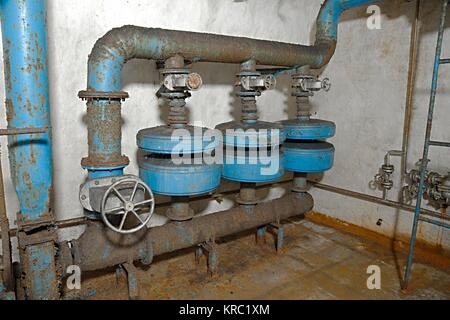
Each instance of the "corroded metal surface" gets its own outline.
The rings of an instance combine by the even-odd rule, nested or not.
[[[119,101],[89,101],[87,104],[88,134],[89,157],[82,160],[82,167],[95,167],[93,166],[107,167],[126,166],[129,162],[128,158],[121,153],[121,140],[122,136],[121,125],[121,105]]]
[[[59,297],[58,280],[55,263],[56,248],[55,243],[56,232],[54,228],[54,218],[51,210],[53,193],[51,132],[47,56],[45,0],[5,0],[0,2],[4,60],[5,66],[6,108],[8,129],[0,133],[8,135],[8,145],[12,180],[18,196],[21,211],[17,215],[17,222],[19,229],[19,249],[22,268],[19,288],[23,288],[19,297],[34,299],[55,299]]]
[[[127,262],[131,260],[152,261],[154,256],[187,248],[215,239],[243,231],[253,229],[288,218],[306,213],[313,208],[313,198],[308,194],[290,194],[282,198],[256,205],[252,211],[239,207],[222,212],[200,217],[181,223],[170,223],[160,227],[155,227],[143,232],[122,236],[110,231],[100,223],[89,223],[85,232],[80,238],[71,242],[72,250],[61,250],[60,262],[63,267],[72,264],[79,265],[83,271],[92,271]],[[62,244],[63,248],[69,244]]]
[[[13,136],[8,137],[12,178],[19,198],[21,214],[19,218],[19,223],[25,223],[48,218],[51,204],[52,180],[51,132],[48,87],[48,82],[45,10],[45,0],[25,1],[6,0],[1,2],[2,33],[3,39],[3,51],[5,63],[6,105],[8,129],[33,128],[49,128],[45,132],[27,135]]]
[[[124,64],[131,59],[144,59],[160,61],[169,60],[168,66],[181,66],[183,59],[192,62],[244,63],[250,61],[255,64],[282,67],[295,68],[307,65],[313,68],[321,68],[329,62],[335,51],[337,38],[337,27],[340,15],[345,10],[358,6],[378,1],[374,0],[328,0],[322,6],[317,21],[317,31],[315,44],[310,46],[212,34],[167,30],[155,28],[146,28],[130,25],[113,29],[97,41],[89,57],[87,92],[116,93],[121,92],[121,71]],[[101,146],[109,149],[110,153],[106,159],[98,159],[95,150],[90,150],[89,156],[91,167],[113,167],[118,164],[115,160],[122,157],[116,141],[111,142],[111,146],[103,145],[104,141],[98,141]],[[253,121],[256,116],[254,103],[250,101],[248,108],[244,108],[246,116],[250,114]],[[106,132],[110,129],[104,123],[102,128],[96,128],[105,132],[102,136],[108,139],[115,134]],[[92,102],[100,107],[106,101],[111,101],[110,96],[102,101],[98,100]],[[91,132],[95,123],[89,123]],[[116,126],[112,126],[110,130],[116,130]]]
[[[405,247],[396,246],[397,251],[392,250],[392,239],[383,240],[369,237],[364,231],[359,233],[352,229],[348,230],[348,224],[342,222],[341,227],[328,227],[323,224],[311,223],[309,219],[297,220],[285,224],[286,234],[282,254],[275,254],[274,249],[276,239],[267,233],[261,245],[255,246],[255,236],[250,233],[242,234],[230,241],[218,241],[218,248],[220,262],[217,275],[211,278],[207,272],[206,257],[200,257],[199,264],[195,263],[193,250],[188,250],[179,255],[172,255],[159,259],[149,268],[138,268],[138,276],[140,288],[140,299],[147,300],[213,300],[318,299],[444,299],[450,299],[450,276],[447,262],[430,261],[429,257],[432,250],[423,250],[423,255],[418,255],[421,263],[415,264],[414,277],[409,290],[405,292],[401,291],[398,270],[398,261],[403,262]],[[128,291],[125,280],[117,284],[114,273],[88,274],[83,279],[81,292],[67,292],[68,299],[75,294],[84,299],[128,299]],[[368,265],[380,265],[382,273],[382,290],[367,290],[367,269]],[[442,260],[444,256],[435,254]]]

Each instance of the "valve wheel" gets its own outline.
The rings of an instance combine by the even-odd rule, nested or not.
[[[118,233],[125,234],[131,234],[139,231],[147,225],[153,214],[155,206],[155,201],[154,196],[150,188],[145,183],[138,179],[130,178],[118,181],[111,185],[103,195],[101,206],[101,213],[103,221],[109,228]],[[108,198],[113,195],[117,196],[121,203],[121,206],[110,209],[106,209],[106,205]],[[135,200],[138,189],[144,191],[144,194],[149,196],[149,198],[143,201],[138,202]],[[124,227],[131,216],[138,222],[137,226],[128,229]],[[131,195],[128,197],[121,192],[121,190],[130,188],[131,185],[133,187]],[[112,219],[120,217],[120,219]],[[149,210],[144,210],[149,207]]]

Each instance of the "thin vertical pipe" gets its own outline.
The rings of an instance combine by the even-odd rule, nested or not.
[[[412,26],[411,37],[411,41],[409,63],[407,90],[404,123],[402,146],[401,170],[403,174],[407,174],[407,159],[409,148],[410,132],[412,116],[414,93],[414,87],[416,78],[417,68],[417,61],[419,45],[419,38],[421,26],[420,18],[421,14],[421,0],[417,0],[416,3],[415,18],[414,22]]]

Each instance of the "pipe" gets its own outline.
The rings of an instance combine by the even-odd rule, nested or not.
[[[420,178],[416,206],[411,234],[411,238],[409,246],[409,249],[402,287],[403,289],[407,288],[412,267],[416,238],[422,203],[422,199],[425,189],[425,177],[427,173],[427,168],[429,160],[428,157],[432,131],[436,96],[438,84],[438,80],[442,47],[442,43],[444,35],[445,26],[448,3],[448,0],[443,0],[442,5],[438,36],[433,71],[431,90],[429,106],[427,118],[427,122],[423,153],[420,169]]]
[[[309,46],[237,37],[129,26],[113,29],[97,41],[89,57],[87,91],[80,92],[80,97],[88,100],[88,130],[89,156],[82,161],[82,166],[91,173],[100,171],[102,175],[111,176],[123,173],[123,168],[129,164],[128,158],[121,153],[120,121],[111,126],[112,122],[106,120],[106,113],[114,118],[120,118],[120,101],[127,97],[126,93],[121,92],[121,71],[124,64],[131,59],[165,60],[175,55],[180,55],[193,62],[214,62],[239,64],[254,59],[258,64],[282,67],[296,67],[308,65],[312,68],[320,68],[327,64],[335,52],[339,17],[344,11],[357,6],[378,2],[380,0],[327,0],[322,6],[317,19],[316,41],[313,46]]]
[[[0,229],[2,253],[1,266],[0,274],[1,276],[2,273],[3,277],[0,276],[0,284],[1,287],[2,281],[6,289],[12,290],[14,286],[14,283],[12,275],[11,246],[10,242],[9,229],[9,222],[7,214],[3,178],[3,173],[1,157],[1,151],[0,153]]]
[[[392,208],[404,210],[410,212],[415,212],[415,207],[395,201],[384,199],[366,194],[360,193],[353,191],[324,184],[313,181],[309,181],[313,187],[326,191],[346,196],[365,201],[386,206]],[[437,212],[426,209],[421,209],[421,214],[431,217],[445,220],[450,222],[450,216],[441,214]]]
[[[409,62],[408,77],[406,101],[404,124],[402,146],[401,165],[401,169],[403,176],[408,174],[407,164],[409,147],[410,133],[411,124],[413,109],[414,95],[414,91],[417,69],[417,61],[419,46],[421,24],[420,20],[421,12],[421,0],[417,0],[416,3],[415,19],[411,31],[411,40]],[[405,180],[402,177],[402,182]]]
[[[32,299],[55,299],[59,297],[59,292],[55,262],[55,244],[56,236],[52,227],[54,219],[51,209],[53,183],[52,178],[52,164],[51,131],[47,58],[46,19],[46,11],[45,0],[0,0],[6,98],[6,109],[8,125],[8,131],[12,133],[22,133],[31,129],[33,133],[8,136],[9,155],[12,179],[17,193],[20,209],[17,218],[19,230],[19,248],[22,271],[22,276],[16,289],[24,293],[25,297]],[[38,132],[45,127],[45,132]]]
[[[13,130],[27,128],[48,128],[44,133],[40,133],[8,137],[11,173],[20,204],[20,212],[18,222],[24,224],[51,220],[52,166],[51,133],[47,60],[46,19],[45,0],[0,0],[3,45],[6,97],[6,106],[8,125],[8,129]]]
[[[209,215],[197,217],[190,221],[182,222],[173,222],[159,227],[155,227],[132,235],[120,235],[111,231],[101,223],[95,222],[89,223],[85,232],[80,238],[71,242],[69,247],[68,241],[60,244],[60,264],[64,268],[70,265],[77,265],[84,271],[92,271],[132,261],[140,260],[143,264],[150,264],[155,256],[188,248],[202,243],[216,240],[223,237],[256,228],[306,213],[313,208],[313,198],[308,194],[297,194],[291,193],[281,198],[259,204],[251,208],[238,207],[225,211]]]

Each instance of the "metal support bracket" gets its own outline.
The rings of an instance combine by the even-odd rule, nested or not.
[[[212,276],[216,274],[218,270],[219,255],[218,252],[217,245],[214,241],[210,241],[199,245],[195,251],[195,255],[196,263],[199,264],[200,262],[201,257],[205,255],[206,252],[207,260],[207,266],[209,275]]]
[[[131,263],[126,263],[119,266],[116,270],[116,277],[118,282],[121,277],[125,276],[127,280],[127,284],[129,293],[129,298],[132,300],[137,300],[139,297],[139,287],[138,283],[137,270],[133,263],[129,262]]]
[[[257,229],[256,234],[256,241],[257,245],[260,245],[265,244],[265,237],[267,229],[267,226],[265,226]]]
[[[285,236],[284,226],[278,223],[273,223],[275,224],[270,224],[268,227],[269,232],[273,233],[275,237],[276,245],[276,250],[278,254],[282,248],[284,244],[284,234]]]
[[[257,229],[256,238],[256,240],[257,244],[261,244],[265,243],[265,235],[268,231],[269,232],[274,235],[275,239],[275,246],[277,253],[279,253],[283,246],[284,242],[284,226],[278,223],[274,223],[269,225],[268,225]]]

